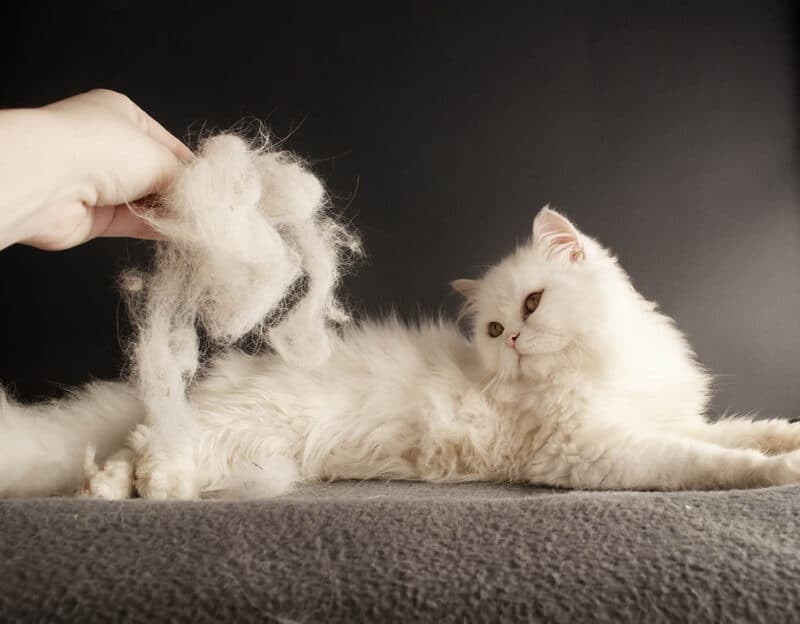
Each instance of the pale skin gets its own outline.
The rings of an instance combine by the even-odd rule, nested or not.
[[[136,214],[137,208],[170,184],[183,163],[194,158],[189,149],[126,96],[110,90],[97,89],[38,108],[1,110],[0,116],[0,250],[18,242],[46,250],[61,250],[76,246],[97,237],[159,238]]]

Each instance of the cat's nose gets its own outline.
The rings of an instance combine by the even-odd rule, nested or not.
[[[519,332],[516,332],[510,335],[509,335],[506,341],[506,344],[510,347],[514,348],[517,340],[520,334]]]

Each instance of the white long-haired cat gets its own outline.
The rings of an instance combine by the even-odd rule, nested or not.
[[[673,322],[637,293],[613,256],[596,241],[578,231],[567,219],[546,207],[535,217],[531,239],[477,280],[458,279],[451,285],[465,297],[465,312],[472,320],[472,339],[466,340],[453,322],[434,321],[410,327],[393,318],[349,326],[336,341],[329,362],[310,370],[291,366],[274,355],[249,356],[235,351],[225,354],[191,390],[190,399],[196,423],[171,448],[181,451],[162,456],[151,447],[138,400],[122,383],[95,383],[70,401],[24,407],[3,398],[0,410],[0,495],[38,495],[79,491],[109,498],[138,494],[152,498],[191,498],[214,492],[259,496],[284,492],[295,481],[375,478],[438,481],[512,481],[575,488],[622,489],[738,488],[800,483],[800,427],[781,420],[723,419],[712,424],[705,419],[709,379]],[[86,448],[95,449],[101,468],[86,456]]]

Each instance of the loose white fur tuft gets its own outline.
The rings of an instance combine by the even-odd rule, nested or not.
[[[341,323],[348,317],[333,298],[345,252],[359,253],[358,239],[324,212],[325,196],[321,182],[290,154],[271,151],[268,143],[254,150],[233,135],[222,135],[206,140],[197,159],[188,165],[163,198],[163,206],[141,215],[169,241],[159,244],[154,271],[150,275],[126,276],[125,283],[135,285],[130,292],[131,308],[140,330],[131,367],[145,408],[144,424],[138,428],[133,442],[142,459],[137,468],[137,488],[153,497],[194,496],[197,492],[188,477],[179,483],[151,471],[178,456],[184,471],[192,471],[192,450],[185,448],[194,424],[184,392],[200,366],[196,325],[202,323],[211,339],[224,346],[230,345],[258,327],[272,348],[287,360],[312,366],[325,362],[330,352],[330,322]],[[305,293],[289,289],[303,273],[308,281]],[[264,323],[268,316],[279,319],[269,328]]]
[[[154,273],[124,276],[140,331],[134,352],[135,391],[118,384],[93,385],[72,401],[24,408],[4,399],[0,407],[0,495],[30,495],[74,491],[105,498],[125,497],[134,489],[148,498],[253,497],[280,495],[296,481],[385,478],[443,481],[497,480],[576,488],[623,489],[737,488],[800,483],[800,425],[735,417],[712,423],[706,417],[710,378],[673,322],[637,292],[611,252],[547,206],[534,217],[531,239],[477,279],[455,280],[451,286],[463,295],[472,330],[468,341],[454,323],[441,320],[409,325],[392,318],[344,325],[334,332],[330,326],[347,318],[332,296],[345,255],[358,249],[356,239],[324,213],[322,185],[293,158],[267,150],[252,150],[233,136],[212,138],[165,198],[165,209],[145,216],[171,240],[159,247]],[[196,323],[202,323],[213,340],[228,346],[251,329],[259,330],[274,350],[252,357],[229,347],[200,375]],[[301,272],[309,278],[306,290],[290,289]],[[275,311],[289,299],[293,307]]]

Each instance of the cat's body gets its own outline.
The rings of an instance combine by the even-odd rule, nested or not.
[[[241,496],[283,492],[292,481],[380,478],[450,481],[486,480],[515,481],[581,488],[625,489],[736,488],[800,482],[800,428],[785,421],[724,420],[710,425],[705,417],[709,380],[674,324],[638,294],[612,256],[555,212],[545,209],[536,218],[532,240],[478,280],[459,280],[453,284],[465,297],[474,328],[469,342],[452,322],[425,322],[410,326],[393,319],[351,325],[335,340],[329,361],[313,369],[288,364],[275,355],[250,356],[232,351],[218,360],[190,391],[194,426],[169,439],[141,421],[145,412],[135,396],[121,385],[99,384],[68,405],[32,410],[5,403],[0,426],[12,434],[0,440],[0,494],[42,494],[84,487],[87,492],[108,498],[129,495],[134,481],[140,495],[156,498],[192,498],[205,492],[238,490]],[[104,469],[84,468],[82,450],[88,442],[97,446]],[[47,455],[61,431],[72,430],[68,451]],[[21,434],[30,441],[22,452]]]

